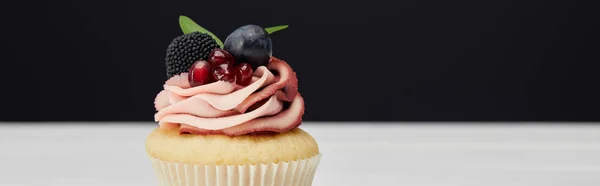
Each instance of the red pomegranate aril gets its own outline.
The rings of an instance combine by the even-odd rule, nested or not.
[[[217,59],[209,59],[209,63],[211,66],[215,66],[215,67],[219,66],[223,64],[234,65],[232,62],[226,61],[225,59],[219,58],[215,58]]]
[[[236,83],[243,86],[246,86],[250,84],[253,76],[252,77],[253,72],[252,67],[247,63],[239,63],[235,68]]]
[[[235,64],[235,60],[233,56],[228,52],[224,50],[219,48],[214,48],[209,54],[208,61],[212,67],[213,66],[216,67],[226,63],[232,66]]]
[[[189,82],[192,87],[198,86],[210,83],[211,81],[211,76],[210,71],[211,73],[211,68],[208,62],[206,61],[201,60],[196,62],[190,67],[188,78]]]
[[[213,79],[223,81],[231,82],[231,83],[235,82],[236,79],[233,67],[230,65],[226,63],[224,64],[222,64],[213,69],[212,73]]]

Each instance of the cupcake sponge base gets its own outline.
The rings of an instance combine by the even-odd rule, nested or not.
[[[184,164],[211,165],[248,165],[269,164],[283,162],[291,162],[311,159],[320,156],[317,144],[313,137],[301,129],[297,128],[291,130],[280,134],[252,136],[248,135],[230,137],[223,135],[207,135],[179,134],[179,129],[167,129],[158,127],[150,133],[146,141],[146,151],[151,158],[157,161]]]

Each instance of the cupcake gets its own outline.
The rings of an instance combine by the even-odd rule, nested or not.
[[[246,25],[234,30],[223,43],[214,35],[185,16],[180,16],[180,25],[184,34],[177,37],[167,46],[166,63],[166,71],[167,79],[157,96],[154,103],[156,111],[154,118],[159,124],[146,139],[146,150],[158,177],[159,185],[177,186],[181,185],[208,186],[306,186],[311,185],[321,157],[317,143],[311,135],[299,128],[304,112],[304,101],[298,90],[298,81],[295,73],[287,62],[272,56],[271,34],[288,26],[282,26],[265,28],[255,25]]]

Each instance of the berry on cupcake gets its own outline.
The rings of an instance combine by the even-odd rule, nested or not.
[[[189,18],[182,16],[180,22],[184,34],[175,38],[168,46],[165,59],[168,78],[188,71],[188,79],[192,87],[199,86],[219,81],[224,81],[237,84],[243,86],[249,85],[252,81],[252,74],[258,67],[267,65],[272,55],[272,42],[268,34],[287,28],[287,25],[272,27],[265,29],[256,25],[247,25],[240,27],[235,30],[228,36],[223,45],[220,39],[210,32],[196,24]]]
[[[165,59],[166,63],[166,67],[167,77],[169,78],[175,75],[178,75],[184,72],[188,72],[193,63],[199,60],[203,60],[207,59],[210,52],[214,49],[219,47],[216,42],[212,37],[207,34],[198,32],[192,32],[177,37],[168,45]]]
[[[247,63],[241,63],[237,65],[236,64],[234,71],[236,78],[236,83],[239,85],[246,86],[250,84],[252,79],[253,71],[252,67]]]
[[[217,49],[213,49],[209,55],[208,60],[208,61],[211,65],[216,67],[217,66],[226,63],[230,65],[235,65],[235,60],[233,56],[228,52],[226,50],[219,48],[215,48]]]
[[[210,65],[207,61],[201,60],[196,62],[190,67],[188,75],[188,79],[192,87],[207,84],[212,82],[211,76],[212,78],[211,71],[212,69]]]
[[[248,63],[255,69],[268,63],[270,58],[272,55],[272,44],[271,39],[268,34],[266,30],[259,26],[253,25],[245,25],[234,30],[226,39],[224,43],[224,49],[231,53],[237,61],[244,61]]]

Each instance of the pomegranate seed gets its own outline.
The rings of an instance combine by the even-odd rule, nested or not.
[[[250,84],[253,76],[252,77],[253,72],[252,67],[247,63],[239,63],[235,68],[236,83],[243,86],[246,86]]]
[[[230,82],[232,83],[235,82],[236,77],[234,72],[233,67],[226,63],[218,66],[214,69],[212,75],[213,75],[213,79],[218,80]]]
[[[216,67],[222,64],[224,64],[226,63],[232,66],[235,64],[235,60],[233,56],[228,52],[224,50],[219,48],[214,48],[210,53],[208,59],[208,63],[209,61],[210,65]]]
[[[211,82],[210,76],[210,71],[211,69],[209,63],[206,61],[201,60],[196,62],[190,67],[188,77],[191,87],[203,85]]]

